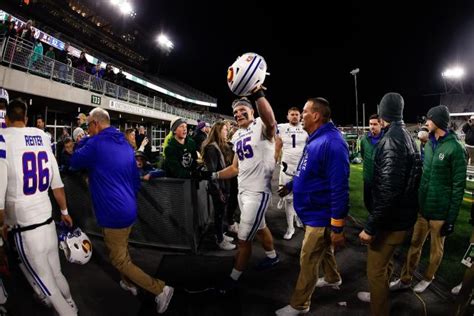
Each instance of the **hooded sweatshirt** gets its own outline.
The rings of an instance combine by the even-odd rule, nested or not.
[[[77,169],[87,169],[89,173],[89,183],[92,200],[97,221],[101,227],[110,228],[126,228],[132,225],[136,218],[137,212],[136,194],[140,187],[140,181],[133,150],[125,138],[123,134],[114,127],[108,127],[93,137],[85,138],[78,144],[76,149],[70,160],[70,167]]]

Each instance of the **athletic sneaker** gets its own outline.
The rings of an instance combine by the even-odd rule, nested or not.
[[[290,305],[288,305],[284,307],[275,311],[275,315],[282,316],[293,316],[303,314],[305,314],[309,312],[309,307],[303,310],[299,310],[294,308]]]
[[[287,230],[287,231],[283,237],[283,239],[288,240],[290,240],[293,236],[295,232],[294,228],[293,230]]]
[[[390,291],[395,291],[402,290],[410,288],[410,285],[412,284],[406,284],[401,281],[401,279],[397,279],[394,281],[390,282],[389,287]]]
[[[237,247],[235,246],[237,245],[233,244],[225,239],[223,239],[221,243],[217,242],[218,247],[223,250],[233,250]]]
[[[68,298],[70,299],[66,299],[66,301],[71,307],[75,312],[76,313],[78,313],[78,309],[77,306],[72,298]]]
[[[264,270],[270,268],[274,266],[280,262],[278,253],[275,258],[266,257],[257,264],[256,269],[259,270]]]
[[[229,276],[226,276],[226,278],[220,282],[220,283],[216,288],[216,290],[219,294],[224,295],[225,295],[234,290],[238,287],[238,281],[237,281],[233,279]]]
[[[339,287],[342,283],[342,279],[336,282],[330,283],[325,280],[324,277],[320,277],[322,278],[318,278],[316,285],[316,287],[320,288],[323,287],[331,287],[335,288]]]
[[[238,227],[239,225],[236,221],[235,223],[229,226],[228,227],[228,231],[233,233],[238,234]]]
[[[229,242],[233,242],[234,240],[234,238],[230,236],[228,236],[225,234],[223,234],[224,241],[225,240]]]
[[[169,286],[165,286],[163,289],[162,293],[161,293],[155,297],[155,301],[157,305],[157,311],[160,315],[166,311],[171,300],[174,292],[174,288]]]
[[[462,283],[460,283],[460,284],[452,288],[451,293],[454,295],[458,295],[462,287]]]
[[[357,295],[358,299],[363,302],[370,303],[370,299],[371,297],[370,292],[358,292]]]
[[[133,296],[137,296],[138,292],[138,288],[133,285],[128,285],[125,281],[121,280],[120,283],[121,288],[126,291],[130,291]]]
[[[420,293],[424,292],[431,283],[431,281],[421,280],[413,289],[415,293]]]

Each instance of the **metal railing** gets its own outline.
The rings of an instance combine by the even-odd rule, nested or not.
[[[98,77],[45,56],[34,51],[34,47],[32,43],[17,37],[9,37],[7,38],[0,38],[1,58],[2,62],[10,67],[15,66],[16,69],[22,69],[29,73],[70,85],[105,95],[113,98],[171,114],[182,117],[195,120],[204,120],[210,122],[216,121],[214,117],[201,114],[174,106],[168,104],[158,97],[149,97],[141,94]]]

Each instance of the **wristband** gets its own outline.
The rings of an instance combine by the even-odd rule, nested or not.
[[[213,180],[219,179],[219,175],[218,172],[213,172],[211,178]]]
[[[254,102],[256,102],[259,98],[264,97],[265,97],[264,90],[262,89],[260,89],[254,93],[253,94],[249,96],[249,99]]]
[[[68,211],[66,208],[65,210],[61,210],[61,214],[65,216],[69,215],[68,212]]]

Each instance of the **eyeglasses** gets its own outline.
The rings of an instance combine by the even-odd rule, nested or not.
[[[93,123],[96,124],[96,122],[92,120],[93,121],[91,121],[87,123],[86,124],[87,129],[90,125],[91,124]]]

